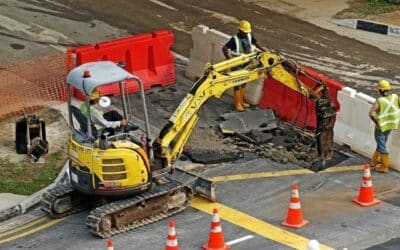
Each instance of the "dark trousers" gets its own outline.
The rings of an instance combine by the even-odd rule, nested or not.
[[[103,114],[103,118],[108,121],[119,121],[123,119],[122,115],[121,115],[116,111],[114,109]],[[114,135],[115,133],[115,129],[113,128],[106,128],[106,131],[108,131],[110,135]]]
[[[117,111],[113,110],[112,110],[110,111],[109,111],[103,114],[103,118],[107,120],[108,121],[119,121],[123,119],[123,118]]]

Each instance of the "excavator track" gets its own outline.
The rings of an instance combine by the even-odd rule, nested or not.
[[[190,186],[171,180],[169,182],[157,185],[151,189],[131,198],[116,201],[93,209],[88,216],[86,225],[91,233],[102,238],[106,238],[121,233],[155,222],[183,211],[188,206],[192,196],[192,190]]]
[[[83,195],[75,191],[70,183],[65,183],[63,184],[59,184],[49,190],[43,194],[42,199],[40,205],[41,210],[46,213],[49,217],[54,218],[60,218],[65,217],[72,214],[77,213],[87,208],[89,204]]]

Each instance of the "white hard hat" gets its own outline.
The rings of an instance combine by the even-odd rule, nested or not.
[[[100,107],[105,108],[106,108],[110,107],[111,103],[111,99],[110,98],[106,96],[102,96],[101,98],[100,96],[99,102],[98,102],[100,106]]]

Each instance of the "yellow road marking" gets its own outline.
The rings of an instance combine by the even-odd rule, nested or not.
[[[37,224],[45,220],[47,218],[45,217],[40,217],[20,227],[7,231],[0,233],[0,238],[5,236],[16,232],[32,226]]]
[[[218,182],[234,181],[241,180],[255,179],[273,177],[290,176],[299,175],[312,174],[316,172],[306,169],[296,169],[294,170],[289,170],[275,171],[267,172],[251,173],[234,175],[218,176],[211,177],[209,178],[211,181]],[[357,165],[353,166],[346,166],[332,167],[320,172],[325,173],[342,172],[359,170],[363,169],[363,165]]]
[[[362,165],[355,165],[351,166],[343,166],[331,167],[321,172],[325,173],[342,172],[350,171],[363,170],[364,166]]]
[[[1,244],[26,236],[34,233],[47,228],[54,225],[59,223],[65,219],[66,218],[62,218],[60,219],[50,220],[49,222],[40,226],[24,232],[20,234],[4,239],[5,240],[0,240],[0,244]]]
[[[273,177],[284,176],[301,175],[314,173],[313,171],[306,169],[297,169],[295,170],[285,170],[281,171],[263,172],[256,173],[240,174],[236,175],[218,176],[213,177],[209,178],[211,181],[218,182],[229,181],[236,180],[240,180],[253,179],[262,178]]]
[[[309,239],[295,234],[278,227],[265,222],[219,203],[214,203],[202,198],[194,197],[191,203],[191,207],[195,208],[205,213],[212,214],[212,210],[217,207],[219,216],[224,220],[232,224],[234,224],[247,230],[255,233],[263,237],[280,243],[287,246],[297,249],[306,249],[307,244]],[[320,243],[320,250],[330,250],[334,249]]]

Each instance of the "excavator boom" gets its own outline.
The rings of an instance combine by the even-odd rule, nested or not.
[[[325,113],[319,116],[318,122],[322,126],[318,126],[318,130],[320,141],[324,138],[330,138],[330,136],[320,136],[325,130],[325,125],[333,123],[331,122],[324,122],[324,119],[330,119],[334,114],[329,97],[324,96],[325,102],[319,102],[319,97],[326,87],[322,82],[316,82],[316,86],[311,89],[301,82],[298,77],[299,74],[305,74],[300,67],[293,62],[282,58],[275,54],[267,52],[254,53],[237,57],[212,65],[208,64],[202,77],[196,81],[191,90],[187,94],[161,131],[158,138],[154,143],[155,157],[161,159],[163,167],[172,167],[174,161],[182,152],[183,148],[198,120],[198,113],[203,104],[211,97],[220,98],[226,90],[247,83],[270,76],[290,88],[309,98],[316,100],[319,105],[323,104]],[[332,149],[332,142],[319,143],[318,149],[322,157],[330,157],[329,151]],[[323,110],[317,107],[317,111]],[[329,117],[325,116],[329,113]]]

